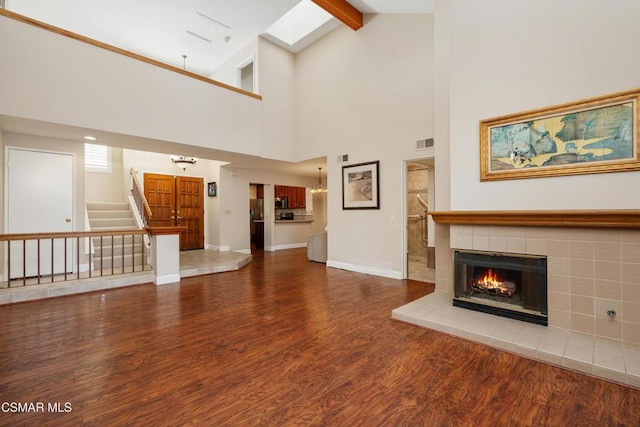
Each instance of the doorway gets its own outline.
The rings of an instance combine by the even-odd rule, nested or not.
[[[435,269],[434,224],[432,219],[428,214],[429,206],[433,206],[434,194],[434,180],[435,172],[433,158],[412,160],[405,163],[406,213],[406,260],[407,278],[424,282],[435,283]]]
[[[154,227],[175,226],[183,226],[187,228],[180,234],[180,250],[204,249],[204,178],[144,173],[144,194],[149,204],[152,214],[150,226]]]
[[[254,60],[253,56],[241,64],[237,68],[237,85],[239,88],[249,92],[254,92],[256,88],[254,82]]]
[[[6,152],[7,212],[7,233],[68,232],[73,231],[74,175],[74,156],[70,154],[38,151],[26,149],[8,148]],[[50,245],[39,246],[35,240],[26,241],[23,258],[22,241],[11,242],[11,278],[64,273],[73,271],[74,245],[71,238],[66,242],[68,255],[66,265],[63,257],[56,257],[52,262],[52,253],[64,253],[65,240],[58,239]]]

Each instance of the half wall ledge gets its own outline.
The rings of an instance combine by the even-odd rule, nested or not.
[[[640,228],[640,210],[558,210],[548,211],[544,210],[536,211],[440,211],[428,212],[436,223],[444,224],[467,225],[525,226],[570,227],[613,228]]]

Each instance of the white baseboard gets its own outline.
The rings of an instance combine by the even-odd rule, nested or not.
[[[304,248],[308,247],[306,242],[304,243],[297,243],[280,245],[272,246],[268,249],[265,246],[265,250],[272,251],[283,250],[287,249],[300,248]]]
[[[230,246],[220,246],[208,244],[206,245],[206,249],[211,249],[216,250],[220,252],[223,252],[230,251]]]
[[[155,276],[154,280],[154,284],[158,285],[162,285],[172,283],[176,283],[180,282],[180,275],[178,274],[170,274],[172,275],[159,276]]]
[[[236,252],[249,255],[251,254],[251,250],[249,249],[238,249],[240,250],[235,250],[232,252]]]
[[[366,266],[355,265],[341,262],[328,260],[326,264],[328,267],[346,270],[361,273],[384,277],[398,280],[402,279],[402,272],[392,270],[382,269]]]

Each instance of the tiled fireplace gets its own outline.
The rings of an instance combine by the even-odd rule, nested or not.
[[[436,292],[393,311],[394,318],[456,335],[529,357],[619,382],[640,388],[640,228],[572,226],[488,225],[436,224]],[[453,306],[452,301],[456,296],[454,259],[456,251],[460,253],[489,253],[512,254],[547,258],[547,326],[543,326],[464,309]],[[504,277],[504,281],[514,281]]]
[[[452,225],[450,229],[450,244],[451,249],[504,252],[547,257],[548,275],[548,322],[549,326],[605,338],[640,344],[640,230],[633,229],[538,227],[463,225]],[[615,318],[609,315],[610,310],[616,311]]]

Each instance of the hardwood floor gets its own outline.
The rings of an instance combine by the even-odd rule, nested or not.
[[[272,426],[303,425],[334,426],[477,426],[482,425],[553,426],[587,426],[640,425],[640,391],[527,359],[427,329],[391,320],[390,310],[431,292],[434,287],[419,282],[393,280],[333,269],[307,261],[305,249],[256,254],[252,263],[238,271],[183,279],[180,285],[145,285],[0,307],[0,425],[167,425]],[[43,403],[44,411],[14,413],[10,402]],[[52,413],[47,406],[56,402],[70,412]]]

